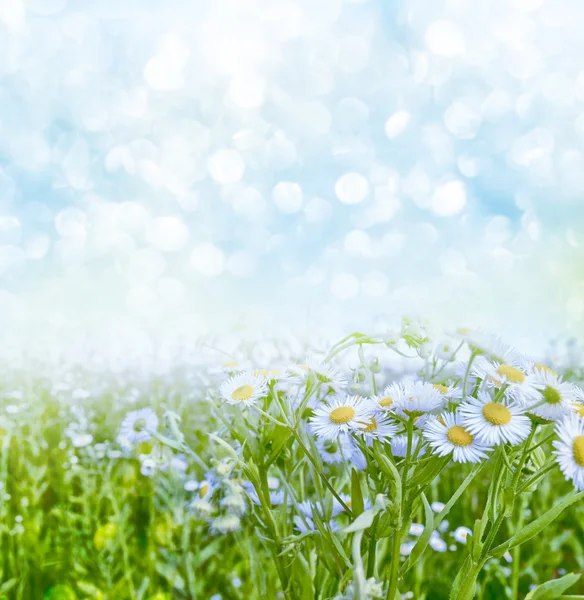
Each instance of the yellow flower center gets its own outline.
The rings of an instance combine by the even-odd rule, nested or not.
[[[253,386],[249,384],[245,384],[236,388],[232,393],[231,396],[233,400],[242,401],[247,401],[252,397],[254,390]]]
[[[235,360],[230,360],[223,363],[224,368],[232,368],[237,366],[238,362]]]
[[[509,382],[520,384],[525,381],[525,374],[520,370],[516,368],[506,364],[501,364],[497,369],[497,373],[502,376],[506,377]]]
[[[561,402],[561,396],[558,390],[552,387],[548,386],[541,392],[546,403],[551,404],[557,404]]]
[[[448,391],[448,387],[441,384],[433,384],[433,387],[439,391],[442,395],[446,394]]]
[[[482,411],[484,418],[490,423],[496,425],[504,425],[510,422],[511,418],[511,413],[507,407],[498,403],[491,402],[484,405]]]
[[[573,403],[573,406],[575,411],[580,417],[584,417],[584,404],[577,403]]]
[[[548,373],[552,375],[557,376],[557,374],[554,370],[549,367],[545,365],[540,363],[536,363],[535,365],[535,369],[541,371],[545,373]]]
[[[447,435],[447,439],[452,443],[457,446],[464,447],[470,445],[473,441],[473,436],[466,430],[461,426],[456,425],[448,429]]]
[[[139,418],[134,422],[133,426],[133,430],[138,433],[142,432],[145,429],[147,424],[145,419],[141,418]]]
[[[574,437],[573,446],[573,453],[574,459],[579,466],[584,467],[584,435]]]
[[[409,417],[413,417],[416,419],[421,416],[425,414],[424,411],[418,410],[408,410],[404,409],[404,411]]]
[[[206,495],[209,490],[209,485],[210,484],[206,483],[202,485],[199,490],[199,494],[200,498],[202,498]]]
[[[378,427],[377,420],[373,417],[367,422],[363,422],[364,426],[365,424],[367,426],[362,430],[365,432],[371,432],[375,431]]]
[[[344,406],[333,409],[329,415],[330,421],[335,424],[344,424],[350,421],[355,415],[355,410],[351,407]]]
[[[461,335],[465,336],[469,334],[470,334],[470,329],[465,327],[462,327],[457,330],[457,332]]]
[[[379,401],[379,405],[382,407],[388,407],[392,405],[393,403],[393,399],[390,397],[385,397],[380,400]]]
[[[258,369],[253,372],[254,375],[258,376],[262,376],[267,378],[270,377],[274,377],[278,375],[280,372],[276,369]]]

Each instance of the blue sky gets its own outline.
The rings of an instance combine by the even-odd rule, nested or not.
[[[57,331],[123,320],[158,328],[235,323],[293,323],[366,327],[413,311],[443,327],[462,324],[480,325],[533,344],[558,331],[580,331],[584,309],[582,272],[584,168],[584,71],[582,65],[584,11],[577,1],[495,0],[476,4],[455,0],[394,2],[325,0],[225,0],[161,3],[74,2],[65,0],[15,0],[0,9],[0,295],[4,327],[20,329],[31,323],[50,323]]]

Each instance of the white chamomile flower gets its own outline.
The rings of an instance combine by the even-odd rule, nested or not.
[[[573,384],[561,380],[561,378],[550,371],[538,370],[527,378],[535,390],[529,396],[529,401],[533,404],[529,407],[528,412],[536,417],[545,421],[549,421],[561,419],[564,415],[570,413],[574,404],[578,399],[577,393]]]
[[[441,340],[437,345],[434,351],[434,354],[437,358],[448,362],[453,360],[459,346],[459,344],[451,342],[450,340]]]
[[[338,464],[343,462],[350,461],[355,449],[354,443],[349,434],[343,433],[332,439],[321,437],[316,438],[316,446],[323,462],[327,464]]]
[[[579,415],[579,417],[584,418],[584,391],[577,386],[573,386],[573,391],[576,399],[574,403],[572,404],[572,408],[573,412]]]
[[[459,526],[452,534],[455,540],[460,543],[466,544],[468,536],[472,536],[472,530],[467,527],[463,526]]]
[[[451,400],[456,400],[462,398],[462,389],[456,386],[452,385],[448,385],[436,383],[432,383],[433,387],[438,390],[441,395],[446,399]]]
[[[344,398],[334,397],[317,407],[314,411],[314,415],[310,420],[311,428],[317,436],[333,440],[341,433],[346,433],[356,430],[372,415],[371,404],[367,402],[362,398],[358,396],[348,396]]]
[[[418,381],[405,384],[403,394],[396,399],[395,406],[396,413],[407,418],[412,417],[419,417],[427,413],[441,409],[443,407],[445,399],[442,395],[439,390],[429,383],[421,381]]]
[[[392,453],[394,457],[405,457],[407,453],[408,443],[408,435],[399,435],[391,439],[391,447]],[[420,437],[414,434],[412,437],[412,443],[411,452],[414,453],[421,442]],[[420,456],[425,453],[425,449],[422,449],[419,454]]]
[[[219,533],[224,534],[237,531],[241,528],[241,522],[240,518],[235,515],[228,514],[217,517],[211,523],[211,531],[214,533]]]
[[[245,359],[228,358],[218,367],[213,367],[209,368],[209,373],[213,374],[218,373],[233,374],[245,371],[251,367],[251,363],[249,360]]]
[[[302,516],[295,516],[293,520],[296,527],[301,533],[306,533],[317,530],[314,521],[315,515],[324,522],[324,510],[322,504],[319,502],[312,503],[308,501],[303,501],[297,504],[297,509],[301,512]],[[327,522],[332,531],[339,531],[339,526],[335,521],[331,520]]]
[[[532,427],[531,420],[525,414],[525,410],[516,402],[494,402],[489,393],[480,391],[478,398],[470,397],[458,408],[464,426],[479,442],[491,445],[497,445],[508,442],[514,445],[519,444],[528,437]]]
[[[427,425],[423,433],[424,437],[429,441],[430,445],[438,456],[445,456],[451,453],[455,462],[480,462],[483,458],[487,458],[487,452],[492,449],[487,445],[478,442],[474,436],[463,426],[461,414],[447,412],[442,414],[440,418],[430,421]]]
[[[533,368],[532,363],[526,359],[522,358],[516,358],[507,362],[490,361],[482,355],[476,358],[471,367],[471,374],[482,379],[485,385],[490,388],[497,388],[506,387],[506,395],[522,402],[536,391],[533,384],[528,377]]]
[[[230,378],[221,385],[220,392],[222,398],[230,404],[244,406],[253,404],[268,393],[268,389],[266,381],[264,377],[247,373],[241,373]]]
[[[501,363],[513,362],[522,355],[513,348],[500,337],[496,335],[479,329],[474,330],[462,328],[457,331],[458,336],[465,340],[473,349]]]
[[[304,363],[295,365],[288,370],[291,377],[304,381],[311,375],[315,375],[316,381],[326,388],[331,388],[337,393],[346,386],[347,380],[342,371],[337,368],[314,357],[308,357]]]
[[[119,438],[121,441],[131,445],[137,445],[149,441],[152,437],[153,433],[157,431],[159,423],[159,419],[156,413],[150,408],[145,408],[129,412],[121,423],[119,431]]]
[[[332,502],[331,516],[334,518],[346,511],[344,507],[337,499],[338,498],[333,497]],[[340,494],[340,498],[348,508],[352,509],[352,497],[348,494]],[[364,510],[369,510],[372,506],[372,501],[368,498],[364,498]]]
[[[372,397],[372,401],[377,405],[377,409],[386,412],[394,412],[396,401],[404,395],[404,386],[399,382],[397,383],[393,383],[384,388],[381,394]]]
[[[397,431],[397,426],[392,423],[388,415],[380,414],[373,414],[358,425],[357,432],[365,438],[367,443],[370,444],[375,439],[383,441],[394,437]],[[375,410],[375,405],[372,404],[372,410]]]
[[[255,376],[261,377],[270,382],[279,380],[280,377],[283,371],[276,369],[259,368],[253,370],[252,373]]]
[[[448,548],[447,544],[435,530],[431,535],[429,542],[430,547],[434,550],[438,552],[446,552]]]
[[[577,414],[570,414],[557,423],[556,428],[556,433],[560,439],[553,442],[558,463],[562,472],[567,480],[570,479],[578,490],[584,491],[584,421]]]

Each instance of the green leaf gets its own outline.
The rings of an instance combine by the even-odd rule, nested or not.
[[[470,556],[467,556],[453,583],[451,590],[450,596],[450,600],[454,600],[458,597],[462,584],[462,583],[470,571],[472,564]]]
[[[343,529],[343,533],[352,533],[366,529],[372,525],[375,516],[381,511],[385,510],[387,506],[387,498],[380,494],[376,498],[376,500],[372,508],[364,512],[355,519],[350,525]]]
[[[269,438],[272,440],[271,451],[269,456],[265,464],[268,466],[274,462],[279,457],[280,453],[292,435],[291,430],[287,427],[279,426],[275,426]]]
[[[527,541],[535,536],[548,526],[554,520],[559,516],[564,509],[580,499],[584,498],[584,492],[576,493],[572,491],[557,504],[541,516],[526,526],[513,536],[506,542],[498,546],[491,551],[490,555],[494,557],[502,556],[507,551]]]
[[[581,575],[579,574],[570,573],[560,578],[549,581],[537,587],[527,594],[525,600],[551,600],[559,598],[567,589],[571,587],[579,580]]]
[[[405,562],[401,569],[401,573],[404,574],[409,570],[423,553],[427,547],[434,529],[434,518],[432,509],[424,494],[422,494],[422,500],[424,505],[425,517],[425,528]]]
[[[19,578],[12,578],[3,583],[0,587],[0,593],[3,593],[2,594],[7,592],[11,589],[19,582]]]
[[[360,481],[358,472],[353,467],[351,478],[351,507],[353,515],[357,518],[364,510],[364,503]]]
[[[411,485],[414,489],[419,486],[424,486],[428,484],[436,478],[438,474],[442,471],[451,460],[451,456],[449,455],[443,457],[433,458],[411,478]]]

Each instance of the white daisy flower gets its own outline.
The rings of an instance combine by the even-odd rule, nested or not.
[[[466,544],[468,536],[472,536],[472,530],[467,527],[459,526],[452,534],[455,540],[460,543]]]
[[[386,412],[393,412],[394,410],[397,399],[402,397],[404,393],[404,387],[401,383],[397,382],[385,387],[381,394],[372,397],[372,401],[376,404],[378,410]]]
[[[489,357],[501,363],[513,362],[523,356],[500,337],[491,333],[485,332],[479,329],[473,330],[462,328],[457,331],[458,335],[468,343],[471,347]]]
[[[568,382],[563,382],[560,377],[548,371],[538,370],[527,378],[534,389],[534,390],[529,396],[529,401],[534,404],[529,408],[529,413],[537,417],[546,421],[558,420],[570,412],[578,398],[577,392],[574,385]]]
[[[406,542],[400,545],[400,554],[403,556],[409,556],[417,542]]]
[[[304,363],[295,365],[288,370],[290,376],[304,382],[312,373],[318,382],[324,386],[331,388],[337,393],[346,386],[347,380],[342,371],[337,368],[314,357],[308,357]]]
[[[126,443],[130,445],[137,445],[149,441],[152,437],[153,433],[157,431],[159,424],[159,419],[156,413],[150,408],[145,408],[129,412],[121,423],[119,431],[119,438],[122,443]]]
[[[319,502],[312,503],[309,501],[303,501],[298,503],[297,507],[303,516],[295,516],[293,520],[296,527],[301,533],[308,533],[316,530],[314,519],[315,513],[322,520],[324,521],[324,512],[322,504]],[[331,519],[329,522],[329,526],[332,531],[338,531],[340,527],[336,522]]]
[[[584,418],[584,392],[580,387],[573,385],[573,391],[576,399],[572,406],[572,410],[582,418]]]
[[[228,358],[218,367],[209,367],[208,372],[212,374],[220,373],[231,374],[239,373],[247,370],[251,368],[251,362],[247,359]]]
[[[442,408],[445,400],[439,390],[429,383],[421,381],[416,381],[411,383],[407,383],[404,388],[404,392],[400,397],[396,398],[395,407],[395,412],[401,416],[410,417],[419,417],[425,414]]]
[[[429,544],[432,549],[438,552],[446,552],[448,548],[447,544],[435,530],[430,537]]]
[[[398,435],[400,436],[393,437],[390,442],[391,446],[392,453],[394,457],[405,457],[407,453],[408,441],[408,435]],[[411,452],[414,453],[421,442],[420,437],[414,434],[412,437],[412,445]],[[420,456],[425,453],[425,449],[422,449],[419,454]]]
[[[364,399],[358,396],[348,396],[344,398],[334,397],[316,408],[310,420],[310,424],[312,429],[317,436],[333,440],[341,433],[346,433],[358,429],[372,414],[371,404],[366,402]]]
[[[270,501],[272,506],[277,506],[283,504],[285,499],[285,491],[270,491],[269,493]],[[261,502],[255,490],[247,492],[250,498],[255,505],[261,505]]]
[[[533,373],[540,372],[548,373],[553,375],[557,377],[559,375],[555,371],[546,365],[545,365],[541,363],[534,363],[533,368]]]
[[[282,370],[276,369],[259,368],[252,370],[252,375],[263,378],[267,381],[276,381],[280,378],[282,374]]]
[[[339,515],[346,511],[341,503],[336,499],[338,498],[333,497],[332,502],[331,516],[334,518]],[[351,509],[352,507],[352,497],[348,494],[343,494],[343,493],[339,495],[342,501]],[[364,498],[364,510],[369,510],[372,506],[372,501],[368,498]]]
[[[355,449],[354,443],[349,434],[344,433],[339,435],[338,435],[336,439],[327,439],[323,437],[317,438],[315,443],[323,462],[327,464],[338,464],[346,461],[350,461]]]
[[[251,374],[246,372],[233,376],[222,384],[220,390],[220,394],[224,400],[231,404],[244,406],[253,404],[268,393],[268,387],[265,378],[261,376]]]
[[[556,450],[554,452],[561,470],[567,480],[570,479],[578,490],[584,491],[584,421],[576,413],[565,417],[557,423],[556,430],[559,440],[554,441],[553,445]]]
[[[518,444],[527,438],[531,431],[532,424],[530,418],[524,415],[525,411],[517,402],[494,402],[489,393],[480,391],[478,398],[468,397],[466,402],[460,405],[458,409],[464,426],[479,442],[491,445],[497,445],[508,442],[514,445]]]
[[[479,443],[475,438],[463,425],[461,415],[447,412],[442,414],[440,419],[430,421],[423,432],[424,437],[429,441],[430,445],[438,456],[445,456],[452,453],[454,462],[480,462],[480,460],[488,457],[487,452],[492,449],[487,445],[483,443]]]
[[[506,386],[506,395],[522,402],[536,391],[528,376],[533,370],[532,363],[526,359],[518,356],[507,362],[490,361],[482,355],[476,358],[471,367],[471,374],[482,379],[487,387],[492,388],[499,388]]]
[[[237,531],[241,528],[241,521],[239,517],[235,515],[228,514],[215,518],[211,523],[211,531],[214,533],[219,533],[224,534]]]
[[[370,444],[376,439],[382,441],[389,439],[395,436],[397,430],[397,426],[391,422],[389,416],[381,414],[376,414],[370,416],[358,425],[357,432],[365,438],[367,443]],[[372,410],[376,409],[373,405]]]
[[[437,345],[434,351],[434,355],[439,359],[446,361],[451,361],[454,357],[459,344],[446,339],[440,341]]]
[[[462,398],[462,389],[456,386],[452,385],[447,385],[436,383],[432,383],[433,387],[438,390],[441,395],[446,399],[451,400],[456,400]]]

